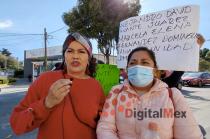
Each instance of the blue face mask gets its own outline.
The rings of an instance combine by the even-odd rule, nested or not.
[[[149,67],[142,66],[138,65],[128,68],[128,78],[132,85],[133,85],[137,87],[144,87],[148,85],[153,81],[154,77],[153,72],[153,68]]]

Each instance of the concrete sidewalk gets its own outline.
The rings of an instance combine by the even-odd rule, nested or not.
[[[10,86],[7,84],[0,84],[0,88],[4,88]]]
[[[0,88],[5,88],[6,87],[13,86],[16,85],[14,86],[25,85],[29,85],[32,83],[30,82],[29,82],[27,78],[17,78],[16,82],[15,82],[11,84],[0,84]]]
[[[14,93],[19,92],[27,91],[29,86],[31,83],[32,82],[30,82],[25,78],[20,78],[22,79],[17,79],[17,81],[12,84],[7,85],[7,84],[0,85],[0,94]]]
[[[33,82],[29,82],[27,78],[18,78],[20,79],[16,79],[18,80],[13,84],[11,84],[17,86],[20,85],[29,85]]]

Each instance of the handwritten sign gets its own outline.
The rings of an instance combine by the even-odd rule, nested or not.
[[[139,47],[146,47],[154,51],[155,53],[159,69],[166,70],[197,71],[199,63],[199,48],[196,42],[196,33],[198,32],[199,18],[199,6],[192,5],[190,6],[185,6],[181,7],[173,8],[163,11],[129,18],[125,20],[120,23],[119,34],[118,53],[117,60],[117,64],[119,68],[125,68],[127,63],[127,56],[134,48]]]
[[[120,72],[116,65],[100,64],[97,65],[97,66],[95,79],[99,81],[101,84],[105,93],[105,95],[107,95],[113,86],[119,84],[119,74]]]

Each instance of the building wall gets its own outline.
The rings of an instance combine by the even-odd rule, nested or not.
[[[24,60],[24,77],[26,78],[30,75],[32,75],[33,69],[32,61],[30,60]]]
[[[29,76],[27,75],[32,75],[33,69],[32,60],[30,59],[26,59],[26,51],[24,51],[24,77],[26,78]]]
[[[38,49],[28,50],[24,51],[24,77],[27,78],[28,76],[33,74],[33,63],[31,62],[38,62],[42,61],[41,58],[42,57],[44,56],[44,48],[40,48]],[[51,61],[61,61],[62,57],[62,46],[56,46],[54,47],[48,47],[47,52],[49,62],[48,63]],[[105,63],[106,63],[106,59],[104,55],[102,54],[93,54],[93,55],[96,59],[104,62]],[[116,65],[116,56],[110,56],[109,60],[110,64]]]

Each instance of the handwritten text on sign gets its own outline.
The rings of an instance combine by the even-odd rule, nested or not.
[[[196,34],[198,31],[199,11],[199,7],[194,5],[195,6],[186,6],[175,8],[170,9],[163,11],[149,14],[130,18],[125,20],[120,23],[119,35],[118,52],[117,63],[119,68],[125,68],[127,63],[127,56],[134,48],[139,47],[147,47],[155,52],[158,65],[159,69],[178,70],[190,71],[194,71],[198,70],[199,56],[199,48],[196,43]]]

